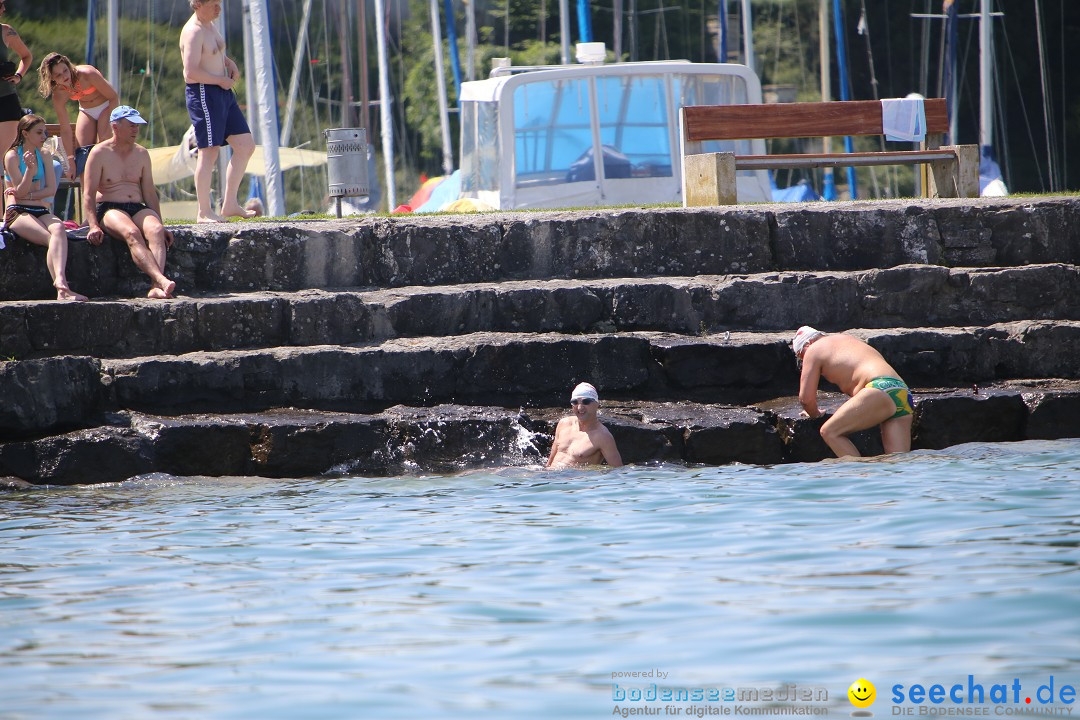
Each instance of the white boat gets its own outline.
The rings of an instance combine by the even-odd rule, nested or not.
[[[610,64],[588,64],[530,68],[508,67],[494,69],[490,79],[461,83],[461,198],[472,198],[497,209],[550,208],[604,205],[682,203],[679,109],[685,105],[762,103],[760,81],[751,69],[741,64],[667,61]],[[772,196],[766,171],[739,172],[737,190],[741,200],[766,202]],[[739,154],[766,154],[764,140],[703,143],[702,152],[734,151]]]

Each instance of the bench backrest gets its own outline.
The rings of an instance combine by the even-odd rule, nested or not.
[[[683,108],[684,126],[684,139],[689,142],[720,140],[878,135],[883,134],[881,104],[877,101],[834,101],[820,102],[731,105],[713,106],[687,106]],[[924,100],[928,136],[948,132],[948,119],[945,99],[938,98]]]

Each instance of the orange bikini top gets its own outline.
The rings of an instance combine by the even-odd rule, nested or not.
[[[81,88],[77,80],[76,81],[73,87],[69,92],[69,99],[73,101],[78,101],[98,91],[96,88],[92,86],[86,89]]]

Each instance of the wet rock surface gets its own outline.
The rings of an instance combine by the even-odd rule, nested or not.
[[[514,466],[542,469],[549,452],[555,425],[567,411],[557,408],[438,405],[430,407],[394,406],[380,413],[364,414],[287,409],[260,413],[165,416],[128,412],[111,415],[108,425],[41,438],[0,443],[0,474],[38,485],[113,482],[148,473],[181,475],[290,477],[412,474]],[[626,463],[661,462],[697,464],[813,462],[833,456],[818,434],[825,417],[812,420],[800,415],[796,399],[789,397],[745,407],[685,403],[605,402],[600,419],[611,431]],[[1080,436],[1080,382],[1057,381],[1041,387],[1012,384],[957,391],[918,391],[913,449],[936,449],[967,442],[995,442]],[[852,437],[862,453],[881,454],[880,438],[876,431],[865,431]],[[822,408],[831,413],[844,399],[834,393],[821,395]]]
[[[126,410],[164,414],[261,411],[279,406],[375,413],[393,405],[482,404],[529,406],[561,403],[567,388],[588,377],[611,399],[673,400],[744,405],[796,393],[799,373],[785,333],[727,333],[702,337],[650,332],[603,335],[569,335],[553,333],[479,333],[439,338],[409,338],[351,346],[282,347],[113,359],[66,356],[0,364],[0,394],[6,399],[0,412],[0,431],[15,435],[93,425],[99,412]],[[1080,321],[1030,321],[971,328],[930,328],[851,331],[879,350],[911,385],[933,386],[944,380],[961,387],[1011,379],[1080,379]]]

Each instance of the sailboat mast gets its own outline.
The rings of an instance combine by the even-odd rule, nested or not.
[[[94,54],[94,47],[96,31],[97,5],[96,0],[89,0],[87,8],[87,34],[85,50],[85,64],[96,65]]]
[[[568,0],[559,0],[560,28],[561,64],[566,65],[570,64],[570,20],[569,15]]]
[[[441,132],[443,145],[442,153],[444,174],[448,175],[453,172],[453,161],[448,112],[447,93],[442,53],[442,36],[439,15],[438,0],[430,0],[430,9],[437,89]]]
[[[339,7],[339,41],[341,48],[342,82],[342,98],[340,127],[347,128],[352,126],[352,104],[353,100],[352,87],[352,63],[350,43],[349,3],[345,0],[340,0]]]
[[[980,142],[981,148],[989,148],[992,144],[993,90],[992,75],[993,47],[990,5],[991,0],[981,0],[980,9]]]
[[[255,86],[258,106],[265,110],[256,114],[262,146],[265,174],[267,213],[272,216],[281,216],[285,214],[285,203],[279,157],[278,105],[273,70],[273,63],[270,42],[270,20],[266,0],[251,0],[247,5],[250,15],[252,54],[255,64]]]
[[[397,207],[396,194],[394,178],[392,106],[389,78],[389,60],[386,40],[387,28],[384,0],[375,0],[376,27],[379,85],[379,107],[388,209],[392,210]]]
[[[298,31],[292,71],[288,92],[284,125],[281,132],[281,144],[285,146],[290,145],[296,97],[298,93],[300,76],[304,57],[306,53],[307,36],[313,0],[304,0],[303,12],[300,27]]]
[[[107,74],[109,82],[123,98],[120,81],[121,82],[119,63],[120,58],[119,47],[119,25],[118,10],[119,0],[108,0],[107,6],[108,34]]]
[[[359,127],[368,130],[370,126],[370,99],[370,93],[368,83],[368,62],[366,16],[366,0],[358,0],[357,5],[359,72],[360,104],[360,116]],[[367,139],[369,145],[371,140],[369,133]]]
[[[721,0],[718,4],[718,31],[719,35],[717,53],[717,61],[723,63],[728,62],[728,4],[727,0]]]
[[[592,34],[590,10],[588,0],[578,0],[577,7],[579,34],[580,42],[592,42]]]
[[[465,0],[466,16],[467,64],[467,77],[468,81],[474,81],[476,78],[475,58],[476,54],[477,36],[475,8],[475,4],[476,0]]]
[[[623,20],[623,0],[613,0],[613,21],[614,19],[613,34],[614,54],[615,62],[621,62],[622,48]]]
[[[753,44],[751,6],[750,0],[742,0],[742,20],[744,40],[744,53],[745,63],[752,71],[755,70],[755,61]]]
[[[818,16],[819,24],[819,52],[821,95],[822,102],[828,102],[832,101],[831,88],[831,56],[829,43],[830,35],[830,13],[829,0],[819,0]],[[827,166],[824,171],[822,197],[827,200],[836,200],[834,169]],[[832,138],[827,136],[823,138],[823,152],[827,154],[832,152]]]
[[[848,66],[846,50],[845,31],[843,24],[843,18],[840,4],[841,0],[833,0],[834,24],[836,37],[840,92],[840,99],[845,101],[850,99],[850,91],[848,77]],[[850,199],[856,199],[856,179],[854,167],[848,166],[846,170]],[[850,136],[844,136],[845,152],[853,153],[853,142]]]

